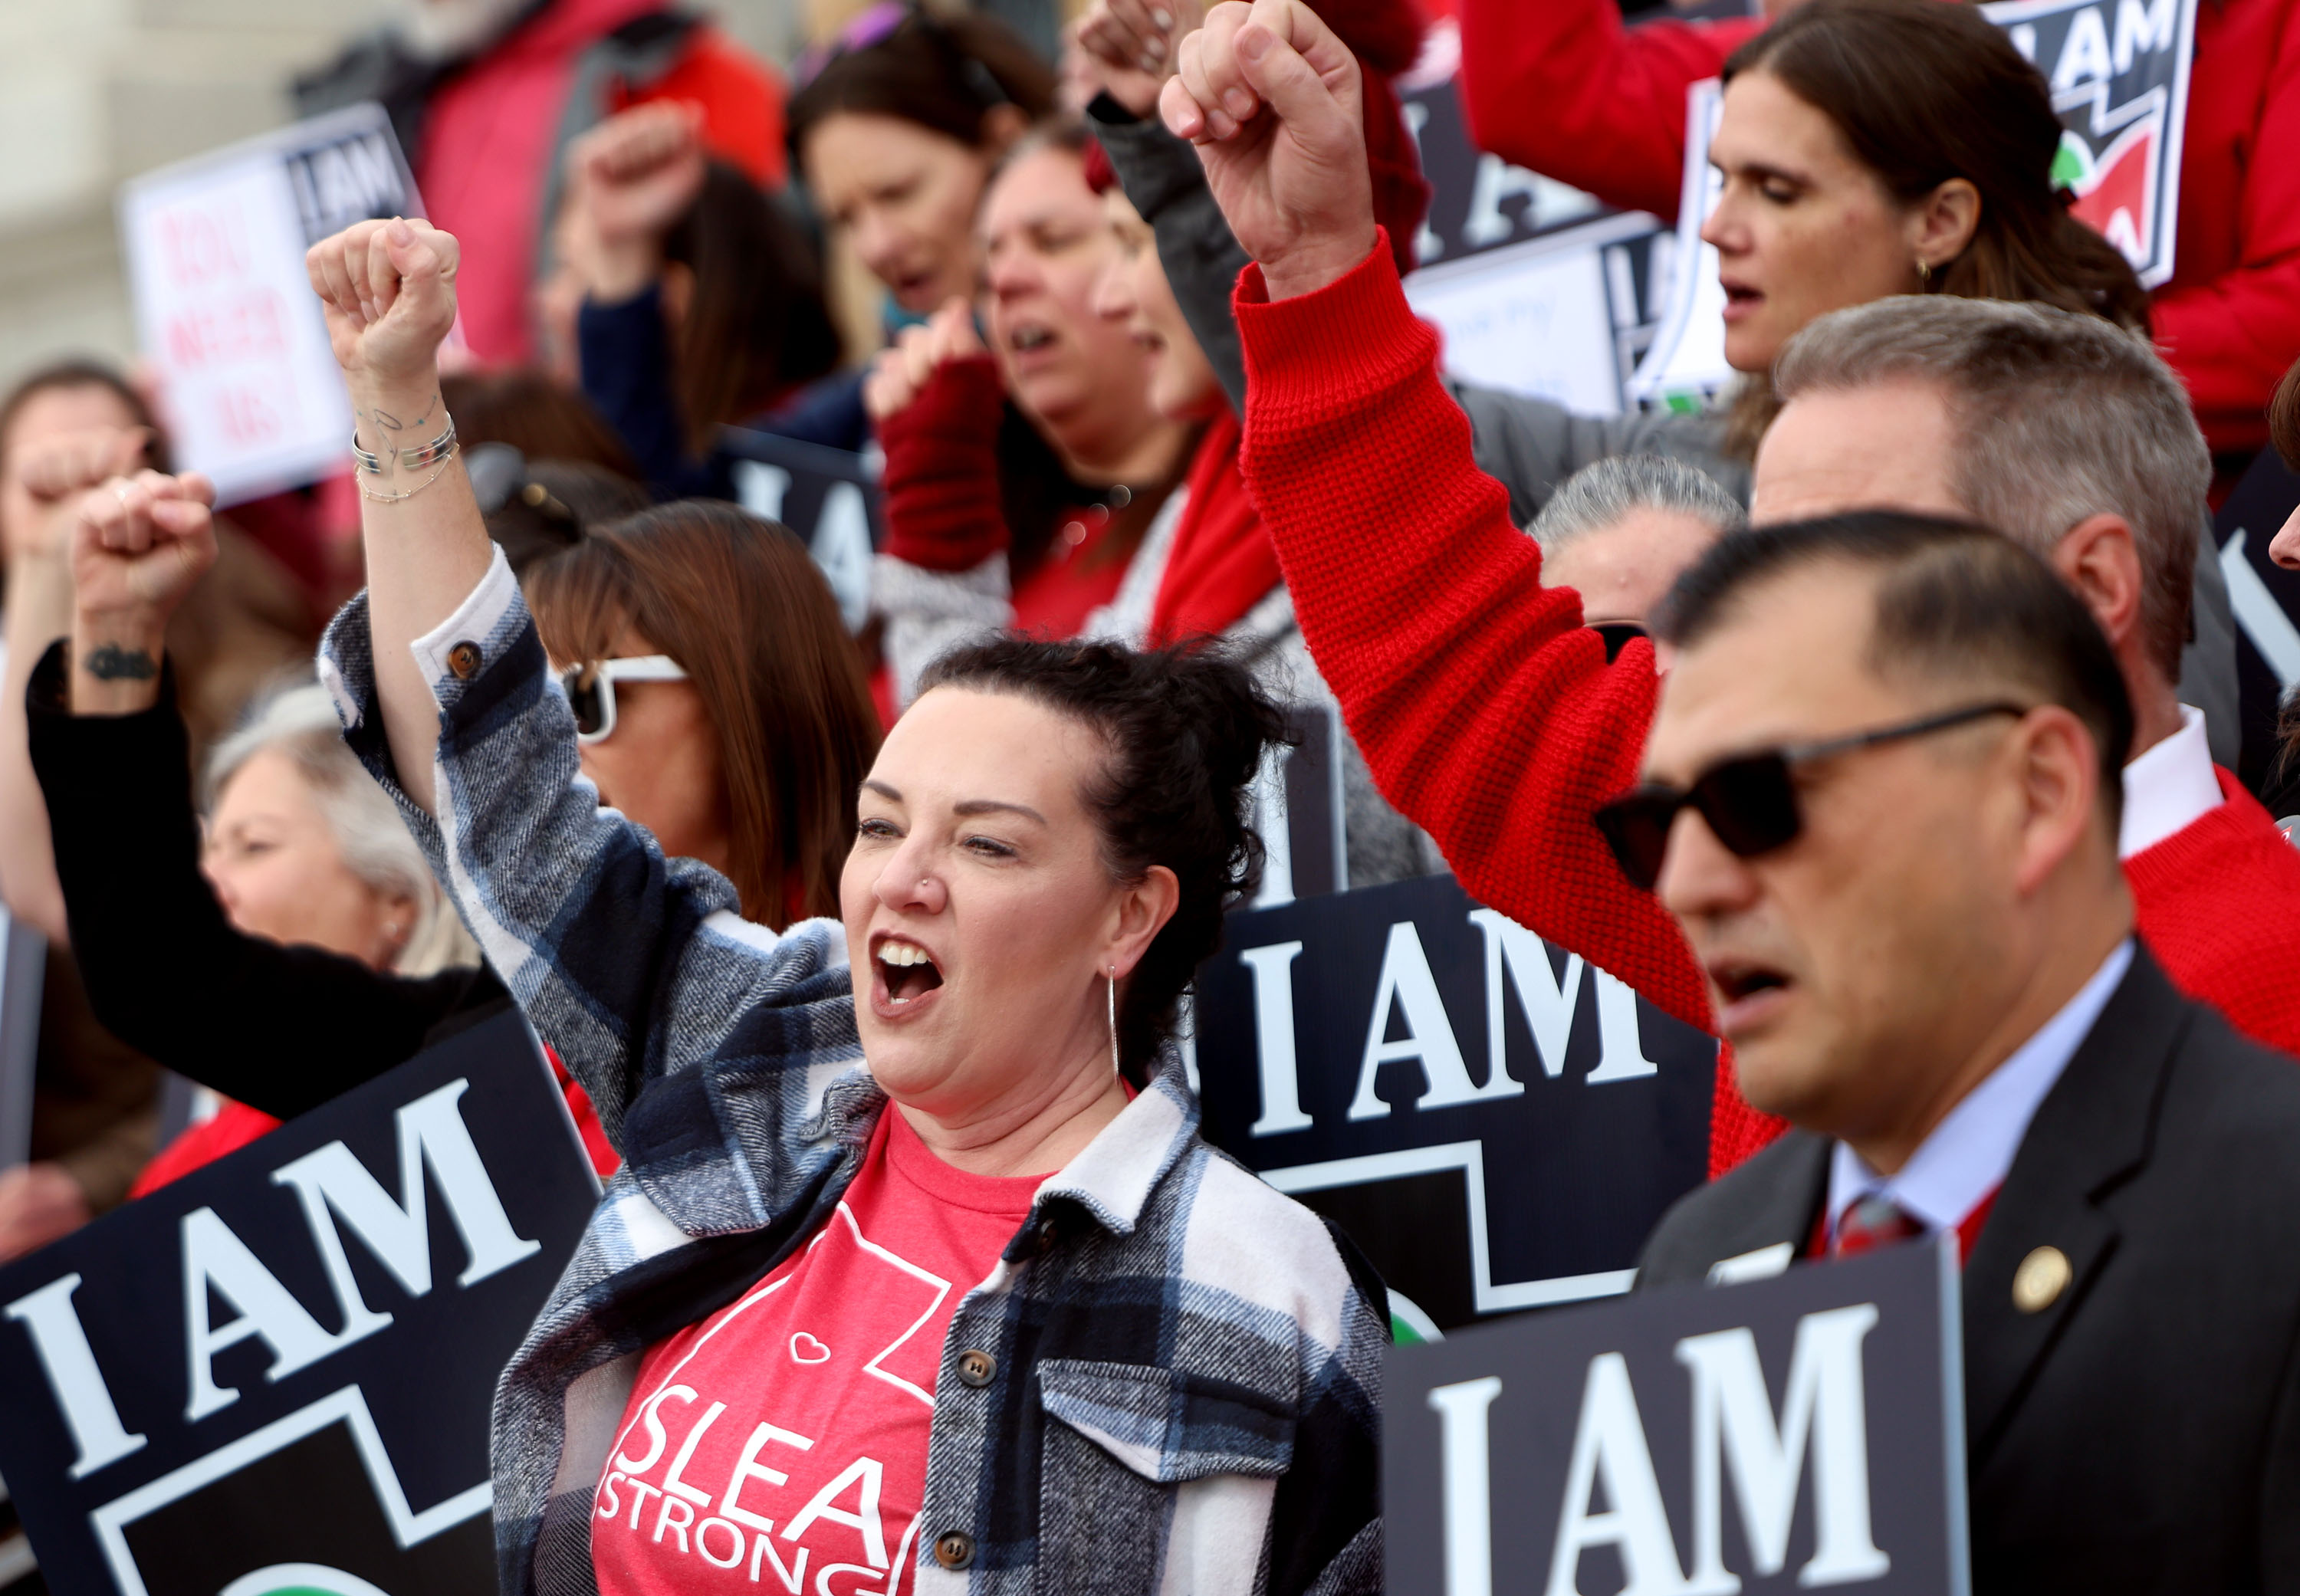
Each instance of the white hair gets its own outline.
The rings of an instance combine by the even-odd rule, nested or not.
[[[1547,556],[1585,535],[1612,527],[1635,510],[1647,509],[1689,517],[1724,534],[1746,525],[1746,512],[1738,501],[1707,474],[1681,461],[1662,455],[1634,453],[1603,458],[1574,473],[1554,491],[1528,529]]]
[[[414,906],[414,925],[392,963],[396,973],[416,977],[480,962],[478,948],[461,924],[392,801],[365,771],[343,741],[337,713],[325,688],[307,682],[276,690],[253,702],[240,727],[217,744],[209,757],[205,783],[210,810],[231,777],[257,753],[277,752],[293,762],[327,821],[347,869],[379,893],[409,899]]]

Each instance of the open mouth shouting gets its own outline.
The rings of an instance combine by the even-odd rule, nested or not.
[[[1789,977],[1775,968],[1735,958],[1722,958],[1708,962],[1707,972],[1721,999],[1717,1017],[1720,1032],[1735,1040],[1762,1026],[1785,1006],[1794,985]]]
[[[930,1004],[934,995],[943,987],[944,978],[937,958],[924,946],[906,937],[883,933],[871,939],[871,1007],[879,1018],[890,1019],[908,1016]]]

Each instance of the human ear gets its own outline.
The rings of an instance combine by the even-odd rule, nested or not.
[[[1100,962],[1106,968],[1114,968],[1121,979],[1130,973],[1179,908],[1179,885],[1174,872],[1165,866],[1154,866],[1121,894],[1116,905],[1112,935]]]
[[[1977,187],[1969,179],[1955,178],[1945,181],[1910,208],[1907,239],[1913,262],[1928,272],[1942,270],[1964,252],[1976,234],[1983,204]]]
[[[2049,703],[2031,711],[2015,730],[2012,752],[2021,792],[2021,825],[2014,874],[2015,888],[2024,896],[2037,891],[2082,844],[2096,822],[2101,777],[2097,743],[2082,719],[2063,706]]]
[[[2132,528],[2121,517],[2103,513],[2086,518],[2063,535],[2052,552],[2051,562],[2059,575],[2086,603],[2120,657],[2129,649],[2140,622],[2143,577]]]
[[[980,126],[982,150],[992,156],[1001,154],[1027,130],[1028,120],[1020,108],[1009,101],[991,107],[983,112]]]

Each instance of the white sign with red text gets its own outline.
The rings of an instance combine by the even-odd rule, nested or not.
[[[119,213],[141,350],[161,384],[177,463],[212,476],[225,504],[317,478],[342,468],[352,424],[343,385],[303,262],[309,245],[353,222],[376,216],[422,214],[411,178],[382,108],[371,104],[349,108],[136,179],[120,192]]]

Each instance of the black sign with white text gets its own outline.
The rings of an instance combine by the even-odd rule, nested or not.
[[[1221,952],[1200,969],[1195,1002],[1196,1053],[1207,1139],[1347,1231],[1394,1289],[1440,1330],[1489,1314],[1622,1291],[1644,1239],[1668,1204],[1704,1178],[1717,1043],[1660,1011],[1621,983],[1471,900],[1450,877],[1433,877],[1233,914]]]
[[[506,1012],[0,1272],[0,1464],[48,1584],[60,1596],[262,1596],[290,1590],[353,1596],[490,1596],[496,1585],[489,1509],[488,1417],[496,1380],[556,1280],[596,1203],[596,1187],[555,1080],[519,1017]]]
[[[883,540],[879,475],[871,458],[811,443],[729,426],[721,429],[718,449],[728,463],[729,478],[739,503],[754,515],[785,526],[805,545],[831,587],[850,631],[860,631],[868,617],[872,553]]]
[[[1394,1347],[1385,1358],[1383,1449],[1387,1589],[1394,1596],[1491,1596],[1495,1591],[1669,1596],[1753,1596],[1828,1587],[1873,1596],[1962,1596],[1969,1590],[1958,1284],[1953,1235],[1740,1285],[1676,1288],[1472,1328],[1435,1345]]]
[[[2052,171],[2052,182],[2072,195],[2071,212],[2119,246],[2146,287],[2159,287],[2173,273],[2181,165],[2196,0],[1999,0],[1982,8],[2048,79],[2065,130]]]

